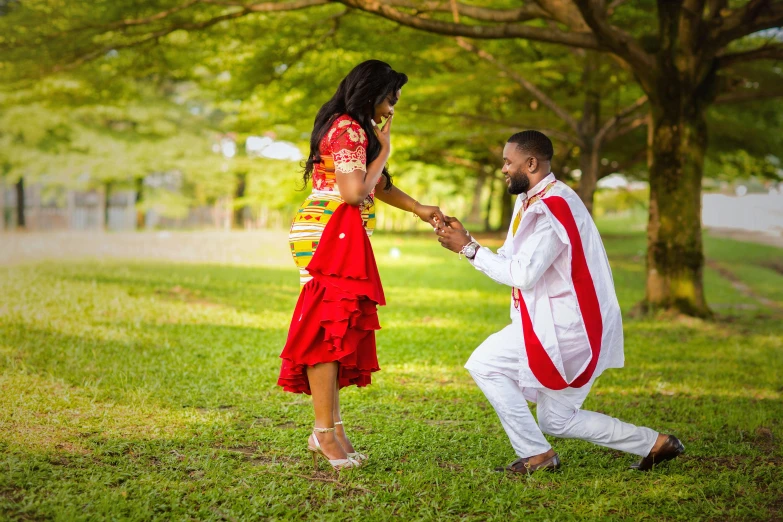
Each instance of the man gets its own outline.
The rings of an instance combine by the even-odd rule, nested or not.
[[[581,439],[644,457],[631,468],[646,472],[655,464],[675,458],[685,451],[677,437],[660,434],[648,428],[635,426],[605,415],[580,409],[595,379],[607,368],[622,367],[624,362],[621,314],[614,289],[611,271],[600,236],[586,208],[574,191],[554,177],[550,170],[553,148],[551,141],[542,133],[529,130],[513,135],[505,146],[503,171],[510,194],[518,195],[512,223],[505,242],[496,254],[475,242],[459,221],[449,216],[445,221],[450,226],[435,230],[443,246],[468,258],[475,267],[497,282],[512,287],[511,324],[491,336],[474,352],[465,366],[496,411],[518,457],[511,465],[496,470],[524,473],[560,468],[560,459],[542,434]],[[526,400],[537,402],[538,425],[532,415]]]

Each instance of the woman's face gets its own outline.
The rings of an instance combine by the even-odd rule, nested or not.
[[[401,90],[399,90],[394,94],[390,94],[385,97],[380,104],[375,106],[373,118],[376,124],[380,125],[384,121],[394,114],[394,105],[398,102],[401,95]]]

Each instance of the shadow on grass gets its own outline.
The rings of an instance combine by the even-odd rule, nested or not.
[[[697,417],[704,414],[703,404],[663,396],[651,403],[646,396],[633,395],[622,398],[631,402],[617,414],[627,418],[634,408],[643,416],[651,407],[656,414],[644,419],[653,425],[671,409],[677,410],[677,421],[664,423],[682,436],[689,454],[646,475],[626,469],[635,457],[574,440],[552,440],[564,463],[562,472],[529,477],[494,474],[490,470],[515,458],[492,410],[478,407],[479,393],[473,393],[468,401],[458,405],[440,399],[437,417],[421,401],[376,403],[351,425],[355,444],[370,454],[370,466],[339,478],[323,471],[314,474],[305,447],[309,420],[275,426],[248,423],[249,417],[230,414],[186,426],[175,436],[148,439],[113,437],[95,431],[80,437],[86,452],[75,454],[58,451],[31,451],[22,446],[0,446],[0,511],[16,518],[205,518],[246,519],[262,517],[297,519],[360,517],[376,519],[395,509],[402,518],[427,518],[430,512],[470,518],[505,517],[521,513],[519,506],[533,506],[526,514],[535,519],[549,519],[553,508],[566,517],[582,517],[588,510],[596,517],[632,517],[641,513],[651,517],[766,518],[777,514],[775,500],[781,492],[781,457],[779,445],[763,429],[748,433],[730,429],[714,432]],[[744,401],[721,401],[726,410],[746,408]],[[696,411],[697,419],[683,417],[683,408]],[[442,417],[458,414],[463,417],[449,422]]]

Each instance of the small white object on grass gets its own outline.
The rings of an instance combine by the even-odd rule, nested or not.
[[[389,254],[392,259],[398,259],[401,257],[401,253],[400,249],[396,247],[392,247],[390,250]]]

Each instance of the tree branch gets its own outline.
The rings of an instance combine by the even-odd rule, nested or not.
[[[647,114],[636,118],[623,127],[616,128],[609,133],[606,137],[607,141],[612,141],[631,132],[636,129],[644,125],[648,125],[651,115]]]
[[[507,129],[512,132],[518,132],[523,126],[521,122],[512,122],[494,119],[489,117],[478,115],[462,113],[451,113],[422,109],[410,110],[408,111],[416,114],[438,116],[453,118],[457,118],[468,121],[470,121],[499,126],[498,130],[503,130]],[[571,134],[553,129],[538,128],[537,130],[549,136],[568,143],[578,144],[579,139]]]
[[[553,19],[569,28],[571,31],[586,32],[590,32],[590,28],[585,22],[581,14],[574,7],[571,0],[535,0],[540,7],[550,14]]]
[[[692,52],[696,50],[700,44],[701,37],[703,36],[703,29],[704,21],[703,17],[705,0],[685,0],[682,4],[681,13],[679,23],[679,41],[687,45],[689,50]]]
[[[629,158],[623,162],[617,162],[616,166],[612,167],[610,162],[610,165],[600,167],[597,179],[600,180],[607,177],[612,174],[626,172],[634,165],[646,159],[647,153],[647,148],[646,146],[639,149]]]
[[[250,12],[246,10],[241,10],[235,12],[219,16],[197,24],[179,24],[156,31],[142,38],[119,44],[111,44],[92,51],[81,56],[66,64],[55,66],[52,71],[55,72],[61,72],[74,69],[88,62],[103,56],[110,51],[140,46],[146,43],[156,40],[173,32],[179,30],[187,30],[202,29],[216,24],[225,20],[236,18],[247,15]]]
[[[737,63],[743,63],[758,60],[779,60],[783,59],[783,44],[778,44],[774,45],[765,45],[759,48],[747,51],[732,53],[726,53],[718,56],[718,67],[722,68],[730,66]]]
[[[607,16],[612,16],[615,12],[622,4],[626,3],[627,0],[613,0],[609,5],[607,9]]]
[[[491,54],[479,48],[462,38],[457,38],[457,44],[464,49],[474,54],[483,60],[492,64],[502,71],[541,102],[545,106],[551,110],[565,123],[571,128],[575,135],[576,143],[583,147],[583,140],[578,138],[579,132],[579,125],[575,118],[531,82],[503,63],[498,60]]]
[[[423,17],[406,13],[378,0],[334,0],[349,6],[396,22],[405,26],[438,34],[483,39],[521,38],[545,42],[562,44],[581,48],[602,49],[592,34],[581,32],[565,32],[539,27],[516,24],[478,25],[471,25],[448,22]]]
[[[547,13],[534,4],[530,4],[514,9],[494,9],[454,2],[458,14],[478,21],[498,23],[508,23],[528,21],[533,19],[549,17]],[[394,7],[414,9],[418,12],[435,12],[452,13],[452,8],[450,3],[439,1],[416,2],[411,0],[384,0],[384,3]]]
[[[247,4],[246,2],[226,0],[188,0],[180,5],[143,18],[120,20],[101,25],[87,25],[69,29],[60,33],[53,34],[49,37],[58,37],[67,34],[76,33],[88,30],[108,31],[118,29],[123,30],[132,27],[149,24],[166,19],[172,15],[187,9],[197,4],[207,4],[246,9],[250,12],[256,12],[287,11],[307,8],[332,3],[333,0],[301,0],[288,3],[278,3],[272,2],[257,4]]]
[[[329,17],[321,22],[332,21],[331,26],[327,32],[322,36],[316,38],[311,42],[300,49],[291,57],[288,57],[287,63],[288,67],[283,71],[277,75],[277,79],[282,78],[287,71],[291,70],[291,65],[298,63],[306,55],[312,51],[317,49],[322,46],[324,42],[334,37],[339,29],[341,19],[352,10],[346,7],[343,11]]]
[[[752,91],[744,91],[727,93],[719,96],[716,98],[715,103],[723,105],[728,104],[745,102],[750,101],[754,101],[783,98],[783,89],[777,89],[779,90],[763,91],[756,90]]]
[[[721,49],[733,41],[761,30],[773,28],[783,25],[783,1],[759,0],[751,0],[741,8],[732,10],[725,16],[721,16],[709,34],[709,41],[712,48],[716,50]]]
[[[648,100],[648,96],[644,95],[635,101],[634,103],[622,110],[606,121],[596,134],[595,138],[596,148],[600,147],[604,139],[630,115],[646,104]],[[615,134],[614,131],[611,135],[613,138],[623,134]]]
[[[187,9],[203,0],[188,0],[185,3],[144,18],[118,20],[104,25],[87,25],[71,28],[65,31],[50,35],[50,38],[54,38],[61,37],[68,34],[79,33],[89,30],[98,30],[105,31],[117,29],[124,29],[135,26],[142,25],[146,25],[167,18],[172,15]]]
[[[495,9],[454,2],[459,14],[479,21],[499,23],[509,23],[526,21],[534,19],[548,17],[547,13],[534,4],[525,5],[514,9]],[[412,0],[384,0],[385,4],[397,8],[406,8],[414,10],[418,13],[452,13],[451,3],[447,1],[431,0],[420,2]],[[203,0],[207,3],[239,7],[245,7],[247,3],[237,0]]]
[[[480,170],[483,166],[481,163],[465,158],[454,156],[444,152],[442,155],[442,157],[446,162],[472,169],[473,170]]]
[[[294,0],[290,2],[271,2],[248,5],[239,10],[214,17],[198,23],[178,23],[151,33],[141,38],[121,43],[110,44],[87,53],[66,64],[55,66],[52,72],[59,72],[71,70],[104,55],[110,51],[140,46],[158,39],[178,30],[188,31],[205,29],[223,21],[239,18],[252,13],[265,12],[291,11],[305,9],[310,7],[328,4],[331,0]],[[219,3],[219,0],[198,0],[203,3]],[[164,15],[154,20],[165,19]]]
[[[254,4],[235,3],[219,0],[199,0],[202,2],[208,4],[223,5],[240,7],[249,12],[276,12],[300,10],[316,6],[325,5],[330,3],[334,3],[333,0],[295,0],[288,2],[269,2]]]
[[[115,29],[117,28],[148,24],[168,17],[176,13],[184,10],[200,2],[202,0],[189,0],[183,4],[144,18],[120,20],[100,27],[100,29]]]
[[[728,0],[708,0],[708,6],[709,18],[714,19],[720,16],[722,10],[728,6]]]
[[[573,0],[580,11],[585,21],[593,31],[595,37],[602,48],[607,48],[630,64],[634,71],[648,91],[651,84],[650,71],[654,70],[654,62],[653,57],[643,50],[631,35],[611,24],[606,17],[606,12],[603,8],[603,0]]]

